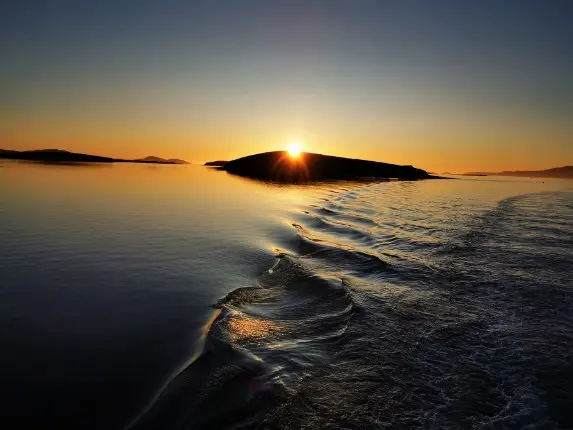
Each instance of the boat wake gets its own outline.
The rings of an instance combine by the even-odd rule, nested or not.
[[[572,427],[573,419],[567,409],[573,400],[573,324],[571,290],[572,256],[562,251],[573,248],[573,193],[547,193],[511,197],[480,213],[451,201],[419,197],[410,183],[385,183],[336,187],[300,213],[293,214],[288,239],[276,244],[276,262],[248,286],[234,290],[217,302],[196,358],[169,383],[131,427],[141,429],[248,428],[368,428],[391,427],[425,428]],[[548,204],[553,216],[547,219]]]

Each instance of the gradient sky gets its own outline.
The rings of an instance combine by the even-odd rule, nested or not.
[[[4,0],[0,6],[0,148],[17,149],[58,148],[118,157],[163,156],[196,160],[227,159],[258,152],[283,148],[295,138],[309,151],[413,165],[433,171],[452,171],[548,168],[573,163],[573,0],[493,0],[421,1],[347,0],[302,1],[244,0],[164,1],[136,0]]]

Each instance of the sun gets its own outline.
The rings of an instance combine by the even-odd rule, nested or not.
[[[287,147],[287,151],[291,157],[295,158],[299,156],[301,152],[301,146],[298,142],[294,141],[290,143],[289,143]]]

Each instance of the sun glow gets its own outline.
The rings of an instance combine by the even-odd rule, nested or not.
[[[299,156],[301,152],[301,146],[298,142],[294,141],[290,143],[289,143],[287,147],[287,150],[290,156],[294,158]]]

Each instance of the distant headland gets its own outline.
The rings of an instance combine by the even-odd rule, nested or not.
[[[159,157],[153,156],[149,156],[147,157],[142,159],[138,159],[134,161],[137,162],[150,163],[171,164],[190,164],[189,162],[185,161],[186,160],[171,158],[173,159],[164,159]]]
[[[222,160],[218,160],[216,161],[212,161],[204,163],[204,166],[213,167],[222,167],[229,161]]]
[[[414,167],[371,161],[308,153],[301,153],[297,156],[290,155],[285,151],[276,151],[252,155],[226,162],[220,169],[234,174],[257,179],[291,183],[296,183],[340,179],[391,179],[414,180],[438,178],[429,174],[425,171]]]
[[[466,176],[509,176],[518,177],[541,178],[550,178],[573,179],[573,166],[564,166],[544,170],[528,171],[505,171],[492,173],[486,172],[471,172],[462,174]]]
[[[0,158],[18,160],[57,163],[132,163],[155,164],[190,164],[185,161],[178,159],[167,159],[151,156],[141,159],[130,160],[128,159],[118,159],[87,154],[77,153],[56,149],[49,149],[25,151],[4,150],[0,149]]]

